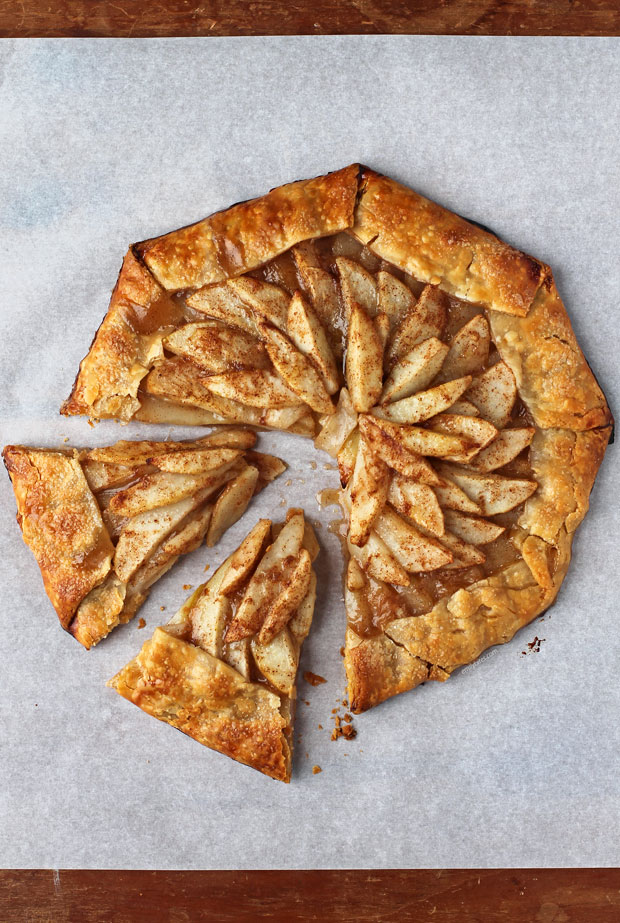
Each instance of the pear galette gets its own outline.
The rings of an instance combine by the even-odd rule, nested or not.
[[[603,395],[579,347],[548,266],[396,182],[356,164],[329,175],[284,186],[182,229],[130,247],[107,313],[62,412],[170,423],[248,423],[306,435],[339,460],[345,521],[347,633],[345,651],[351,710],[360,711],[430,678],[442,680],[491,645],[503,642],[552,603],[568,567],[573,533],[587,511],[588,496],[611,432],[612,418]]]
[[[254,494],[286,468],[276,457],[253,451],[256,433],[241,429],[225,429],[189,442],[141,442],[123,441],[98,449],[58,451],[8,445],[2,454],[13,484],[23,537],[38,561],[46,590],[62,626],[88,649],[100,641],[115,627],[132,619],[149,594],[150,587],[173,566],[179,556],[197,548],[204,541],[211,547],[244,512]]]
[[[260,519],[236,551],[223,562],[209,581],[197,589],[168,624],[157,628],[151,640],[145,642],[139,654],[109,682],[119,694],[153,716],[169,724],[204,744],[281,781],[290,781],[297,671],[301,646],[311,627],[316,594],[316,578],[311,564],[319,551],[317,541],[301,510],[290,509],[284,524],[275,525],[268,519]]]

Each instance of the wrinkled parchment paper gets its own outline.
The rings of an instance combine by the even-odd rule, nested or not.
[[[0,863],[17,867],[252,868],[617,865],[620,860],[618,549],[618,449],[610,449],[594,491],[590,516],[579,532],[568,578],[551,613],[443,684],[427,684],[356,719],[357,738],[331,742],[332,712],[343,700],[341,565],[338,541],[327,529],[335,509],[319,510],[314,494],[337,481],[330,459],[299,438],[267,434],[258,446],[284,456],[291,468],[256,501],[215,550],[198,549],[158,583],[141,614],[149,624],[139,631],[136,620],[88,653],[60,629],[32,556],[21,540],[8,479],[0,479],[2,617],[0,621]],[[58,411],[104,312],[128,243],[162,233],[291,179],[316,175],[358,159],[400,179],[551,264],[589,361],[616,409],[619,385],[620,45],[618,40],[388,37],[103,41],[5,41],[0,44],[0,210],[1,438],[3,443],[99,445],[124,437],[164,437],[171,430],[60,418]],[[216,754],[140,712],[103,685],[188,595],[183,584],[197,585],[233,549],[261,514],[279,518],[289,505],[301,505],[321,526],[320,590],[314,629],[304,649],[302,666],[328,679],[316,689],[300,680],[293,783],[286,787]]]

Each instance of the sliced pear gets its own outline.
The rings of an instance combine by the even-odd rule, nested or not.
[[[229,596],[235,593],[244,582],[250,578],[265,550],[271,534],[271,519],[260,519],[233,554],[227,559],[228,567],[222,578],[219,589],[220,595]]]
[[[192,360],[206,370],[213,373],[223,372],[229,369],[258,368],[269,368],[269,359],[259,340],[246,332],[216,321],[188,324],[176,330],[163,339],[163,345],[168,351]]]
[[[434,470],[426,460],[417,452],[411,450],[404,445],[400,434],[398,425],[363,415],[359,419],[359,428],[372,451],[386,462],[389,467],[409,477],[416,479],[423,483],[433,485],[439,480]]]
[[[450,455],[456,455],[461,454],[471,447],[471,440],[461,437],[448,434],[438,433],[415,426],[396,423],[373,415],[372,424],[380,429],[407,450],[414,453],[440,458]],[[423,479],[423,483],[434,483]]]
[[[446,466],[446,473],[470,498],[480,506],[483,515],[488,516],[506,512],[521,504],[533,494],[538,486],[535,481],[520,479],[513,479],[494,474],[485,474],[471,472]],[[440,470],[443,475],[443,465]]]
[[[434,336],[418,344],[397,363],[393,368],[385,383],[381,397],[381,403],[389,403],[398,401],[426,388],[437,375],[449,350],[448,346]]]
[[[221,659],[224,645],[223,638],[227,622],[231,612],[231,604],[227,598],[211,591],[208,584],[196,601],[190,612],[191,632],[192,643],[216,657]]]
[[[433,489],[429,486],[397,474],[392,478],[388,493],[388,501],[398,512],[412,520],[431,534],[440,537],[444,531],[444,517],[436,495]]]
[[[230,666],[237,670],[246,680],[251,681],[252,671],[251,662],[252,664],[250,640],[246,638],[239,641],[224,645],[222,655],[222,659]]]
[[[490,343],[490,334],[489,327],[486,317],[482,314],[478,314],[471,319],[456,333],[450,345],[450,350],[444,364],[442,374],[446,379],[460,377],[476,372],[485,365],[488,359]]]
[[[435,539],[425,536],[396,513],[390,506],[386,506],[375,521],[374,529],[378,535],[385,543],[402,566],[409,572],[421,572],[430,571],[444,566],[453,560],[453,555],[447,550]]]
[[[316,313],[300,292],[296,292],[289,303],[288,312],[288,334],[295,345],[303,354],[313,361],[320,372],[328,394],[334,394],[338,389],[340,380],[335,358],[325,330]]]
[[[182,426],[203,426],[218,423],[230,422],[221,415],[200,407],[183,404],[147,393],[141,393],[140,398],[140,406],[134,415],[133,419],[140,422]],[[244,420],[238,418],[238,422],[245,422]]]
[[[266,453],[257,452],[253,450],[249,450],[245,454],[246,461],[258,470],[257,492],[275,479],[286,470],[287,466],[280,458]]]
[[[419,343],[431,337],[441,338],[447,319],[447,299],[444,293],[436,287],[428,285],[423,290],[416,304],[412,305],[404,315],[394,332],[388,354],[388,364],[392,366],[408,353]]]
[[[166,538],[179,526],[186,516],[203,503],[208,495],[209,489],[193,496],[187,497],[174,503],[144,512],[132,518],[121,531],[116,547],[113,564],[115,572],[121,581],[126,583],[162,541]]]
[[[399,586],[410,586],[410,578],[407,571],[392,554],[389,548],[376,532],[372,531],[366,543],[361,549],[357,549],[362,567],[373,579]]]
[[[310,410],[306,409],[302,415],[287,427],[288,431],[295,434],[310,438],[313,438],[317,433],[317,424],[315,418]]]
[[[320,551],[320,547],[313,528],[305,519],[304,521],[304,535],[302,545],[309,553],[312,563],[316,559]]]
[[[261,425],[282,430],[296,431],[298,426],[304,433],[306,431],[302,426],[302,421],[307,417],[308,409],[307,405],[303,404],[279,408],[270,408],[261,416]]]
[[[349,538],[354,545],[361,546],[367,542],[373,522],[385,504],[387,496],[390,478],[387,464],[380,457],[374,456],[365,440],[361,439],[352,476],[348,488],[351,504],[349,524]]]
[[[473,545],[469,544],[454,534],[446,530],[441,539],[442,544],[452,553],[454,559],[451,564],[446,565],[446,569],[457,569],[479,565],[483,563],[486,559],[485,554]]]
[[[377,276],[378,309],[387,315],[390,320],[390,328],[394,328],[405,314],[415,306],[415,298],[412,292],[404,283],[388,272],[380,271]]]
[[[300,552],[304,536],[304,514],[295,514],[284,526],[261,560],[247,587],[236,613],[228,628],[226,635],[226,642],[238,640],[256,633],[260,628],[263,620],[279,592],[284,579],[283,562],[287,562],[286,566],[290,569],[290,564]]]
[[[266,645],[259,644],[256,638],[251,640],[251,649],[256,665],[267,681],[281,693],[288,696],[293,695],[299,657],[298,649],[287,628],[285,628]]]
[[[226,485],[215,502],[206,541],[207,546],[211,547],[217,543],[224,532],[240,518],[247,508],[251,499],[254,494],[258,478],[258,471],[255,467],[248,465],[237,476]]]
[[[310,553],[303,547],[294,559],[294,563],[280,592],[269,610],[258,635],[258,642],[263,645],[268,644],[289,622],[308,592],[312,571]]]
[[[188,474],[177,474],[160,471],[145,476],[130,487],[119,491],[110,499],[108,508],[116,517],[131,517],[147,511],[174,503],[208,487],[214,490],[226,481],[226,474],[235,462],[232,462],[220,469],[200,475]]]
[[[353,473],[360,443],[360,431],[356,428],[350,435],[342,447],[337,457],[341,485],[344,486],[348,483]]]
[[[212,513],[213,503],[206,503],[187,517],[182,527],[173,533],[169,538],[164,541],[159,549],[165,557],[172,557],[175,561],[177,556],[188,553],[199,547],[207,532]]]
[[[471,383],[471,376],[464,377],[443,383],[425,391],[420,392],[381,407],[381,415],[396,422],[405,423],[415,423],[427,420],[447,410],[464,393]]]
[[[221,448],[213,448],[161,453],[153,456],[148,462],[161,471],[180,474],[200,474],[223,468],[226,465],[230,465],[243,454],[243,450],[239,449]]]
[[[280,377],[267,370],[230,371],[204,379],[204,385],[212,392],[224,398],[249,406],[273,409],[299,405],[302,403],[298,395],[284,383]]]
[[[336,264],[339,276],[346,321],[350,323],[351,315],[355,304],[361,307],[369,317],[373,318],[377,312],[377,284],[372,274],[356,261],[343,257],[337,257]]]
[[[290,252],[298,268],[300,263],[306,268],[321,268],[321,263],[315,242],[311,240],[305,240],[295,245]]]
[[[350,314],[345,371],[346,381],[354,408],[359,412],[366,412],[377,402],[382,390],[383,347],[373,320],[362,307],[354,303]]]
[[[357,416],[347,389],[343,387],[340,392],[336,412],[327,418],[315,440],[315,446],[335,458],[349,436],[357,426]]]
[[[352,591],[361,589],[366,583],[366,578],[362,569],[355,557],[350,557],[347,565],[346,578],[346,588]],[[361,554],[361,550],[353,547],[353,554]],[[389,555],[389,551],[386,545],[386,550]],[[404,572],[408,581],[408,575]]]
[[[450,456],[450,460],[467,463],[476,455],[478,451],[491,443],[498,433],[497,429],[490,423],[482,418],[451,413],[442,413],[432,419],[429,424],[434,431],[461,436],[471,441],[471,448],[459,453]]]
[[[218,284],[202,288],[187,297],[187,303],[191,308],[211,317],[221,319],[227,323],[255,335],[256,331],[255,325],[246,305],[226,281]]]
[[[135,479],[140,470],[141,465],[131,466],[119,464],[113,464],[86,459],[81,465],[83,471],[89,486],[93,492],[110,489],[122,486]]]
[[[173,357],[164,360],[149,372],[143,383],[143,388],[147,393],[179,403],[201,408],[216,414],[219,422],[235,421],[256,424],[260,423],[260,415],[254,408],[246,406],[241,402],[217,394],[206,385],[213,380],[191,362],[180,357]],[[236,373],[243,375],[270,375],[265,371],[258,370]]]
[[[530,427],[525,428],[507,429],[500,432],[491,444],[480,452],[471,462],[471,466],[482,472],[490,472],[507,464],[515,459],[531,442],[535,433],[535,429]]]
[[[475,545],[484,545],[497,539],[506,529],[502,526],[490,521],[451,510],[446,510],[445,515],[446,526],[450,531],[467,543]]]
[[[331,274],[320,267],[315,254],[309,257],[302,247],[296,246],[291,250],[302,284],[319,319],[325,330],[333,352],[338,360],[342,358],[343,353],[341,337],[337,327],[336,321],[340,316],[341,311],[335,281]]]
[[[306,638],[310,630],[313,617],[316,595],[317,579],[313,570],[310,576],[310,580],[307,592],[288,624],[288,629],[299,645]]]
[[[482,511],[480,506],[476,503],[459,487],[447,478],[442,477],[439,482],[433,489],[442,508],[452,509],[468,513],[480,514]]]
[[[483,417],[491,421],[498,429],[502,429],[509,420],[517,395],[517,387],[515,378],[511,370],[502,360],[484,372],[475,377],[465,397],[478,408]]]
[[[267,324],[260,323],[259,330],[270,358],[276,370],[290,390],[296,394],[298,398],[318,413],[331,414],[335,412],[335,408],[327,391],[320,373],[313,363],[293,345],[290,339],[278,329]]]
[[[254,433],[244,430],[222,430],[191,441],[119,441],[113,445],[88,450],[84,457],[89,461],[94,461],[114,465],[129,466],[133,468],[148,464],[148,459],[155,455],[167,452],[197,450],[225,444],[214,442],[214,438],[227,433],[248,433],[256,438]]]
[[[469,401],[464,398],[461,398],[452,405],[450,409],[451,413],[458,414],[462,416],[479,416],[480,413],[477,407]]]
[[[248,276],[241,276],[226,282],[229,287],[253,313],[257,313],[260,318],[281,329],[286,331],[289,297],[288,293],[278,286],[265,281]]]
[[[374,319],[375,326],[382,346],[382,350],[384,351],[389,338],[390,328],[390,318],[383,312],[378,312]]]

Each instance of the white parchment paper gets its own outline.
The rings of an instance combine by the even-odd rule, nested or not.
[[[620,862],[618,547],[618,448],[610,449],[595,488],[589,517],[579,532],[568,578],[551,613],[444,684],[427,684],[356,719],[357,739],[330,742],[331,712],[342,700],[345,679],[339,654],[344,628],[338,541],[326,528],[335,511],[318,509],[315,492],[337,482],[329,460],[299,438],[265,434],[260,445],[285,457],[291,469],[262,495],[216,550],[199,549],[159,582],[142,612],[149,627],[126,626],[88,654],[59,627],[32,556],[20,539],[9,480],[0,478],[0,553],[2,616],[0,620],[0,862],[7,867],[205,868],[616,865]],[[614,408],[619,401],[620,42],[614,39],[339,37],[127,41],[5,41],[0,44],[0,257],[1,443],[99,445],[122,437],[167,435],[162,429],[63,419],[57,413],[104,312],[128,243],[164,232],[291,179],[316,175],[358,159],[400,179],[551,264],[583,347]],[[329,681],[316,689],[301,681],[293,782],[283,786],[208,750],[122,700],[104,684],[187,595],[184,584],[195,584],[233,549],[260,515],[279,515],[289,505],[302,505],[321,525],[320,591],[314,629],[304,649],[302,670],[311,669]],[[536,636],[543,639],[538,653],[522,653]]]

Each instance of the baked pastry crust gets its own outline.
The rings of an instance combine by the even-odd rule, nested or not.
[[[245,680],[237,671],[212,655],[158,627],[151,640],[146,642],[137,657],[125,666],[109,683],[122,696],[152,716],[171,725],[206,746],[279,780],[290,780],[290,745],[284,731],[287,722],[280,712],[280,698],[265,686]]]
[[[17,516],[24,540],[36,557],[47,594],[57,613],[61,625],[88,649],[99,642],[115,627],[132,619],[148,596],[151,587],[182,555],[195,549],[205,540],[214,545],[224,530],[243,514],[252,496],[286,468],[277,458],[243,448],[227,449],[226,444],[254,445],[255,434],[242,430],[227,430],[192,443],[122,442],[101,449],[56,451],[16,445],[7,446],[2,453],[15,492]],[[188,458],[198,459],[198,473],[168,473],[171,457],[178,465]],[[201,460],[208,452],[224,451],[220,466],[200,472]]]
[[[490,233],[385,176],[356,164],[330,175],[285,186],[184,229],[131,247],[109,311],[91,352],[83,362],[72,394],[62,412],[149,420],[153,418],[137,388],[162,346],[156,330],[137,334],[134,325],[122,323],[128,302],[158,317],[164,290],[171,293],[219,283],[255,269],[300,243],[344,230],[378,257],[417,279],[482,308],[498,355],[514,375],[520,399],[536,429],[530,452],[531,469],[539,488],[522,507],[515,538],[522,558],[487,577],[441,599],[425,614],[393,619],[377,637],[362,638],[349,628],[345,656],[352,710],[359,711],[427,679],[446,680],[454,669],[476,658],[489,645],[503,642],[552,603],[568,566],[572,536],[587,510],[589,494],[614,423],[606,400],[581,351],[547,265],[513,248]],[[116,351],[108,373],[106,363],[109,336]],[[159,422],[178,420],[176,413],[167,418],[165,406],[157,409]],[[193,422],[222,420],[201,410]]]

